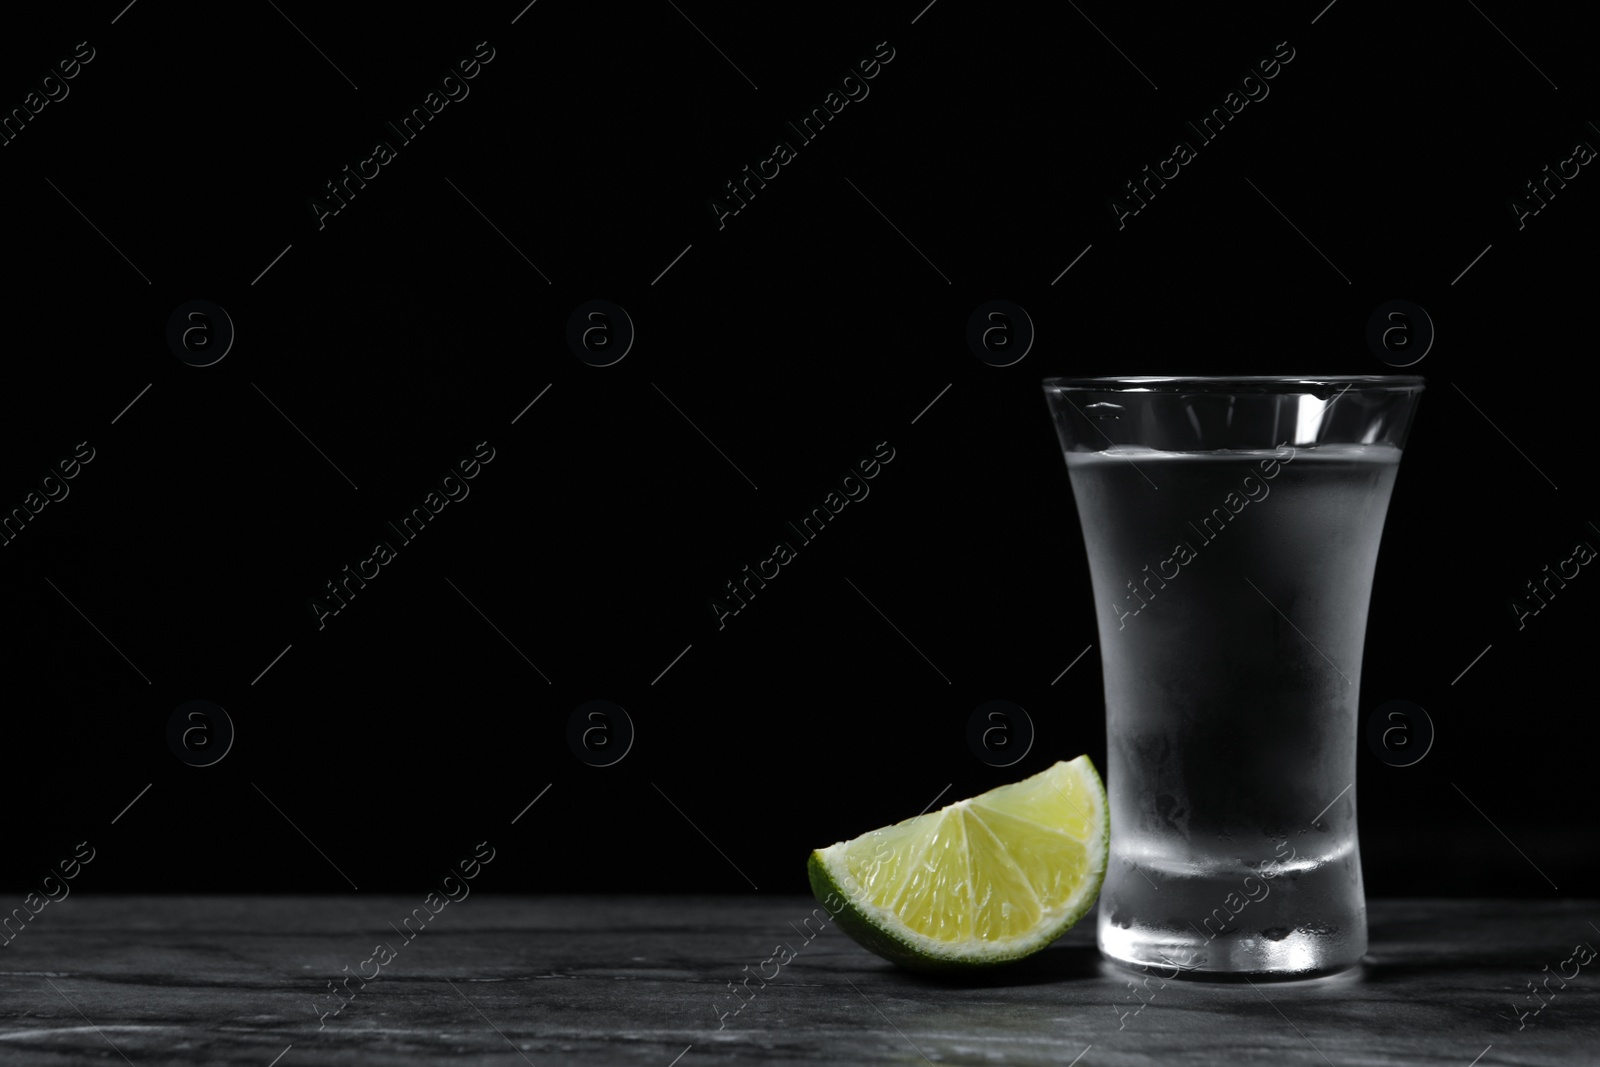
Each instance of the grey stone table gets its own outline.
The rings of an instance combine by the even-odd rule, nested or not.
[[[1178,1064],[1469,1065],[1600,1064],[1600,962],[1566,963],[1579,943],[1600,944],[1600,902],[1374,901],[1370,907],[1371,953],[1360,971],[1310,982],[1233,984],[1148,980],[1102,963],[1093,946],[1093,917],[1003,980],[963,986],[932,982],[898,971],[811,916],[814,901],[793,897],[661,898],[514,898],[475,893],[455,903],[379,896],[241,898],[99,897],[79,893],[45,907],[0,950],[0,1065],[91,1063],[269,1065],[471,1063],[516,1065],[925,1064],[1174,1065]],[[342,976],[346,992],[335,998],[328,983]]]

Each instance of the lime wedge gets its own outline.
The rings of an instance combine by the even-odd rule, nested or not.
[[[887,959],[914,971],[959,971],[1013,962],[1043,949],[1083,917],[1099,894],[1107,863],[1110,829],[1105,787],[1087,755],[1058,762],[1036,775],[813,852],[808,861],[809,881],[816,898],[853,940]]]

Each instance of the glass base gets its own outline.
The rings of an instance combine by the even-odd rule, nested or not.
[[[1102,921],[1100,933],[1100,952],[1111,962],[1149,976],[1197,981],[1279,981],[1319,978],[1344,972],[1360,965],[1364,952],[1330,954],[1322,936],[1293,932],[1277,942],[1262,937],[1207,940],[1192,936],[1186,939],[1112,927],[1109,932]]]
[[[1186,874],[1114,862],[1103,887],[1098,910],[1098,940],[1101,953],[1111,961],[1163,979],[1222,980],[1278,980],[1322,977],[1358,966],[1367,948],[1366,917],[1358,864],[1352,849],[1343,862],[1294,865],[1268,883],[1253,877],[1245,882],[1235,873]]]

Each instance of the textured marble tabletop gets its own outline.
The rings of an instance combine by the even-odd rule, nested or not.
[[[795,896],[555,898],[471,896],[431,912],[420,897],[350,895],[341,897],[72,897],[44,908],[0,949],[0,1065],[81,1063],[295,1065],[358,1063],[590,1064],[698,1067],[705,1064],[1148,1064],[1519,1065],[1600,1063],[1600,962],[1572,963],[1574,946],[1600,943],[1600,902],[1381,900],[1370,903],[1370,953],[1361,970],[1311,982],[1235,984],[1148,980],[1102,963],[1093,945],[1093,917],[1004,978],[962,987],[901,973],[813,918],[814,901]]]

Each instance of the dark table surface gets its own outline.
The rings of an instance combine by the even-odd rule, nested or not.
[[[0,953],[0,1064],[112,1062],[180,1064],[495,1063],[645,1065],[875,1063],[1114,1065],[1175,1064],[1600,1064],[1600,959],[1547,985],[1554,993],[1537,1002],[1530,995],[1583,941],[1600,947],[1600,902],[1387,900],[1370,902],[1370,952],[1361,970],[1308,982],[1237,984],[1151,981],[1133,989],[1134,975],[1101,962],[1094,947],[1093,916],[1001,981],[963,986],[937,983],[897,971],[832,928],[804,927],[815,902],[799,897],[498,898],[480,893],[441,908],[408,942],[396,929],[423,901],[407,897],[71,897],[43,908]],[[343,1000],[329,994],[330,979],[359,972],[377,977],[348,980]],[[368,963],[378,942],[388,943],[393,958]],[[785,965],[772,958],[780,942],[794,953]],[[753,975],[736,997],[729,984]]]

